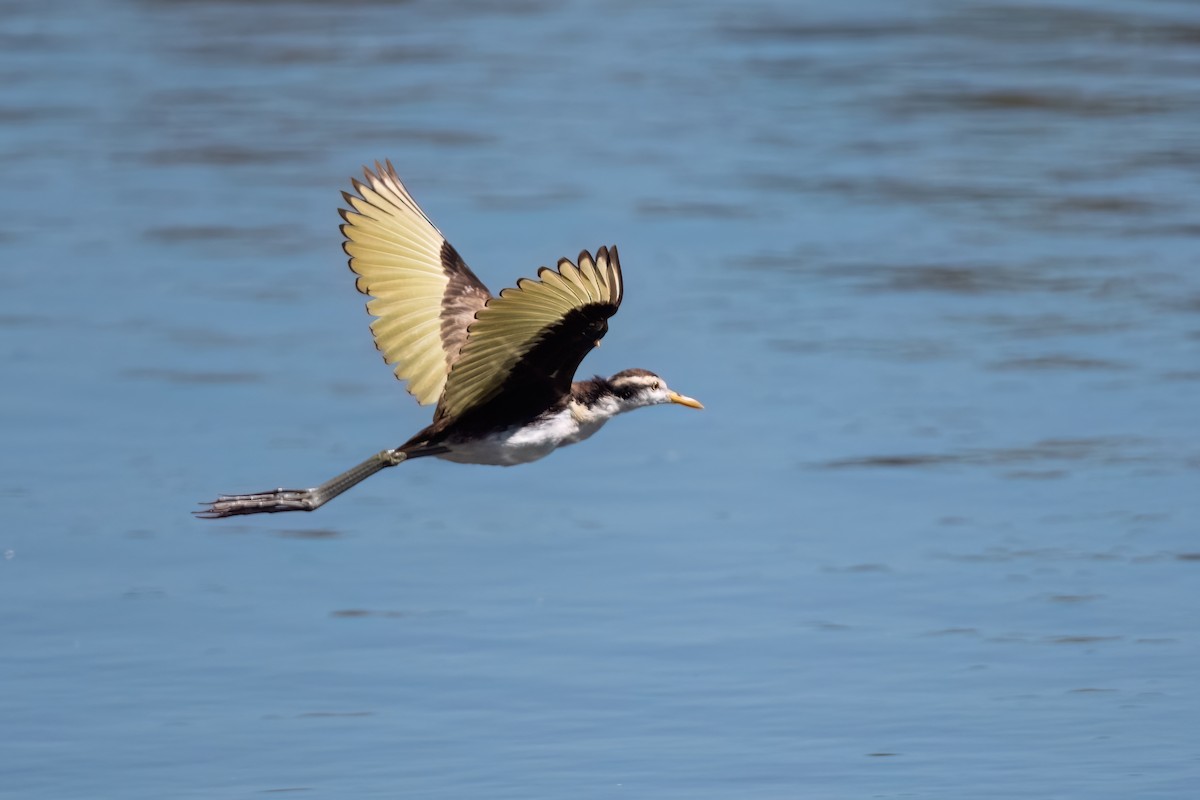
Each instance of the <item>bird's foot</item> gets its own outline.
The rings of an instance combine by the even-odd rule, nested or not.
[[[203,504],[207,507],[193,513],[196,517],[208,519],[259,513],[274,513],[292,511],[310,511],[321,505],[314,499],[312,489],[298,490],[281,488],[270,492],[234,495],[220,495],[217,500]]]

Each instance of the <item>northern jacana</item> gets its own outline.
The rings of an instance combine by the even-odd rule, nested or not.
[[[658,375],[643,369],[627,369],[610,377],[573,381],[578,365],[608,330],[607,320],[617,312],[624,294],[617,247],[601,247],[594,256],[583,250],[576,263],[564,258],[493,297],[412,198],[389,162],[364,171],[364,181],[351,179],[355,194],[342,192],[350,208],[341,210],[344,248],[359,291],[373,298],[366,305],[376,346],[420,405],[437,404],[432,423],[398,448],[385,450],[315,488],[220,496],[195,514],[206,519],[246,514],[314,510],[380,470],[414,458],[432,456],[455,462],[509,466],[538,460],[559,447],[585,440],[618,413],[667,402],[700,409],[702,403],[672,391]]]

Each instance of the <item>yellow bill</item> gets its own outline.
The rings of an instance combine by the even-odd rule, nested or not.
[[[699,409],[704,409],[703,404],[693,398],[682,395],[671,390],[668,395],[670,402],[692,408]]]

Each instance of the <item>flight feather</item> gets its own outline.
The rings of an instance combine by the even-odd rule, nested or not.
[[[342,193],[350,208],[342,210],[344,243],[350,267],[357,275],[357,290],[374,298],[367,302],[367,311],[377,318],[370,324],[375,343],[387,363],[393,365],[396,378],[407,382],[408,391],[422,404],[432,404],[441,398],[447,378],[467,339],[467,328],[492,295],[412,198],[389,162],[364,171],[364,181],[352,180],[354,193]]]
[[[607,332],[607,320],[617,311],[624,293],[617,248],[601,247],[594,258],[586,251],[580,253],[577,264],[567,259],[560,259],[555,270],[542,266],[536,279],[522,278],[516,285],[487,300],[475,316],[458,360],[452,365],[436,417],[455,416],[494,400],[506,391],[545,394],[547,403],[567,394],[579,363]]]

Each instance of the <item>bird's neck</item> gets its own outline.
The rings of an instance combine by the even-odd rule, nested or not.
[[[589,380],[573,382],[568,404],[573,418],[582,425],[600,425],[617,414],[627,410],[625,405],[612,389],[607,380],[597,377]]]

